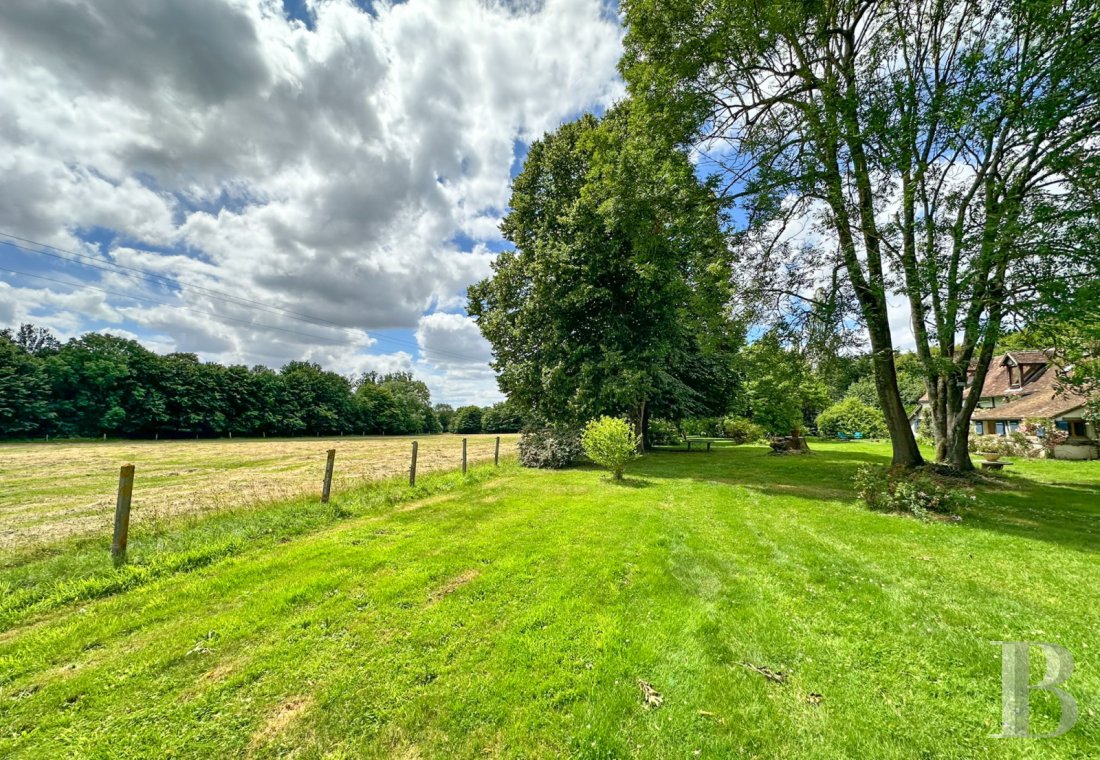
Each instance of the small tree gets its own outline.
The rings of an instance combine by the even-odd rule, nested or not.
[[[615,480],[622,480],[626,464],[637,455],[639,440],[630,424],[622,419],[603,416],[589,422],[584,429],[581,441],[585,454],[595,463],[611,471]]]

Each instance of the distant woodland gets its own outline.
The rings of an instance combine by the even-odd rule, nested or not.
[[[515,432],[522,424],[506,402],[489,408],[432,405],[428,387],[410,373],[368,374],[351,378],[326,370],[314,363],[295,360],[276,370],[263,366],[224,365],[203,361],[191,353],[155,354],[135,341],[106,334],[88,333],[61,344],[47,329],[26,324],[17,329],[0,330],[0,437],[11,439],[54,437],[179,437],[331,435],[336,434],[422,434],[449,431],[462,433]]]

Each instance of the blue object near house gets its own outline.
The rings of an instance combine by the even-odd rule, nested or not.
[[[862,432],[857,432],[852,435],[853,440],[860,440],[864,437]]]

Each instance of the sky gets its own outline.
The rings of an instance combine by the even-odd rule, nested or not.
[[[609,0],[361,0],[5,0],[0,5],[0,327],[33,321],[65,339],[93,329],[136,339],[153,350],[195,352],[208,361],[279,366],[293,359],[307,359],[342,374],[409,369],[429,384],[434,402],[487,404],[499,400],[487,344],[464,311],[466,287],[488,275],[495,254],[506,247],[497,227],[529,143],[585,111],[600,112],[624,94],[616,69],[624,32]]]

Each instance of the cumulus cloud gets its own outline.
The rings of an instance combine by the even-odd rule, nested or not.
[[[147,340],[216,358],[272,363],[310,355],[334,368],[407,367],[433,372],[436,385],[449,379],[486,398],[495,394],[485,345],[461,309],[465,287],[488,274],[516,158],[532,140],[582,111],[607,105],[623,93],[614,69],[621,50],[621,28],[602,0],[553,0],[513,3],[485,0],[410,0],[404,3],[375,2],[367,11],[349,0],[306,0],[307,19],[290,18],[276,0],[11,0],[0,6],[0,230],[180,279],[183,287],[93,270],[65,269],[88,284],[192,307],[192,312],[107,296],[87,315],[74,303],[50,302],[58,322],[111,323]],[[370,332],[387,328],[415,331],[417,347],[390,354],[372,353]],[[478,364],[444,360],[446,340],[477,357]],[[270,305],[279,311],[258,314],[240,299]],[[28,311],[8,305],[0,314]]]
[[[490,345],[482,336],[474,320],[463,314],[438,312],[422,317],[415,335],[420,349],[420,365],[431,379],[429,385],[434,395],[447,403],[476,403],[484,405],[498,401],[503,398],[492,385],[493,374],[487,364],[492,358]]]

